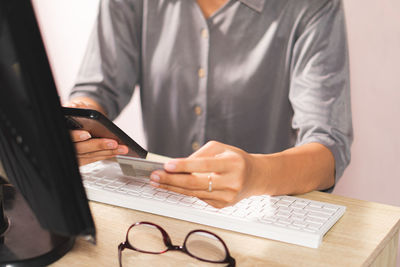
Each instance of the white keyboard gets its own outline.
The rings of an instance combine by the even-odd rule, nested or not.
[[[84,187],[90,200],[166,216],[197,223],[247,234],[309,247],[318,248],[325,234],[345,212],[346,207],[296,197],[286,196],[273,197],[267,196],[254,196],[243,200],[231,207],[216,209],[201,200],[161,189],[150,187],[148,178],[130,177],[123,175],[118,163],[110,161],[99,161],[80,168],[82,174]]]

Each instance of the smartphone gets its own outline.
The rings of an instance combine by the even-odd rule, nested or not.
[[[109,119],[101,113],[95,110],[90,109],[86,109],[74,108],[63,107],[63,113],[66,119],[68,128],[72,130],[85,130],[89,132],[93,138],[107,138],[115,140],[122,145],[126,145],[129,149],[128,153],[124,155],[126,156],[140,158],[145,159],[148,153],[145,149],[138,144]]]

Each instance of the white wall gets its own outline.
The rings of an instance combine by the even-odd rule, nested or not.
[[[352,150],[352,162],[334,191],[335,194],[400,206],[400,62],[400,0],[344,0],[347,20],[351,67],[353,118],[355,138]],[[98,0],[34,0],[39,14],[58,88],[63,99],[65,100],[79,65],[98,4]],[[143,146],[145,143],[140,117],[140,110],[137,94],[130,105],[118,119],[116,123]]]

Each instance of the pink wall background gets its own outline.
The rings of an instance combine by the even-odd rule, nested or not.
[[[89,35],[97,12],[99,0],[32,0],[39,18],[39,22],[41,26],[53,71],[61,99],[63,102],[67,101],[69,91],[73,84],[75,75],[79,68],[81,57],[83,56]],[[139,94],[135,93],[130,104],[120,115],[115,122],[121,128],[126,132],[137,142],[146,148],[146,144],[141,121],[141,111],[139,98]]]
[[[351,65],[353,122],[355,134],[355,139],[352,148],[352,162],[334,191],[335,194],[366,200],[400,206],[400,87],[400,0],[344,0],[347,23]],[[61,98],[65,101],[72,84],[82,56],[97,8],[98,0],[33,0],[39,16],[52,66]],[[139,143],[145,146],[145,140],[141,123],[140,104],[136,93],[131,103],[117,120],[117,124]]]
[[[349,44],[350,48],[353,120],[355,135],[352,151],[352,162],[336,188],[335,193],[352,197],[391,204],[400,206],[400,117],[400,1],[396,0],[349,0],[344,2],[347,19]]]

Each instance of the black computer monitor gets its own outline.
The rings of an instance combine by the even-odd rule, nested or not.
[[[0,192],[0,196],[3,200],[3,206],[0,200],[0,266],[45,266],[56,260],[66,253],[73,245],[74,237],[81,235],[95,237],[94,225],[81,179],[74,149],[61,109],[60,102],[50,68],[32,5],[31,0],[0,0],[0,159],[11,185],[2,185],[4,192]]]

